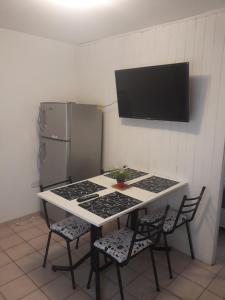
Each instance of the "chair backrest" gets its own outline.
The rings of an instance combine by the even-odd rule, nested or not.
[[[152,222],[143,223],[140,219],[137,219],[135,228],[132,240],[128,254],[127,261],[128,262],[131,257],[133,249],[135,243],[142,242],[149,240],[151,240],[151,246],[154,246],[160,241],[161,235],[163,232],[163,226],[169,209],[169,205],[167,205],[165,209],[164,214],[160,215],[159,218],[156,219]]]
[[[68,184],[72,183],[72,180],[71,175],[68,179],[63,181],[59,182],[49,185],[46,186],[40,185],[40,191],[42,192],[46,190],[49,190],[51,188],[57,187],[57,186],[68,183]],[[47,210],[47,201],[43,199],[41,199],[42,201],[46,223],[48,227],[49,229],[50,227],[50,222]]]
[[[204,185],[201,190],[200,195],[193,198],[187,198],[186,194],[185,196],[184,196],[177,214],[173,229],[180,225],[179,224],[178,222],[181,216],[181,214],[186,216],[188,222],[191,222],[194,218],[201,200],[203,196],[204,192],[206,188]]]

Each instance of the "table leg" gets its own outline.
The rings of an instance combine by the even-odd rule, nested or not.
[[[99,260],[99,256],[98,252],[94,246],[94,242],[101,237],[101,228],[93,225],[91,227],[91,267],[93,271],[94,269],[95,275],[95,280],[96,296],[96,300],[100,300],[101,299],[100,288],[100,275]]]
[[[131,224],[130,222],[131,226],[131,229],[134,230],[135,230],[136,224],[137,224],[138,214],[138,210],[135,210],[130,213],[131,219]]]

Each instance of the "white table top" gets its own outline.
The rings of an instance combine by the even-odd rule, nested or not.
[[[155,200],[182,187],[187,184],[187,182],[179,179],[166,177],[168,179],[178,181],[178,183],[167,189],[161,192],[157,193],[150,192],[136,187],[131,187],[125,190],[121,190],[111,187],[116,183],[115,179],[112,179],[103,175],[94,177],[87,179],[92,182],[106,187],[106,189],[96,192],[101,196],[117,191],[123,194],[134,198],[143,201],[141,203],[114,215],[107,218],[103,218],[79,206],[79,204],[76,199],[70,201],[50,191],[50,190],[39,193],[38,194],[39,197],[74,215],[79,217],[88,222],[94,225],[99,227],[128,213],[136,209],[146,205]],[[131,184],[152,176],[156,176],[163,177],[158,174],[154,174],[148,173],[148,174],[126,182],[127,184]],[[86,201],[92,201],[92,199]]]

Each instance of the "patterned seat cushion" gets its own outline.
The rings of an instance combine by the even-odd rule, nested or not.
[[[172,231],[176,218],[178,213],[176,210],[170,209],[168,212],[163,228],[164,232],[168,232]],[[154,213],[145,215],[141,218],[141,222],[144,223],[148,223],[158,221],[156,220],[163,216],[164,212],[164,210],[159,210]],[[183,214],[181,214],[179,218],[176,226],[178,226],[185,222],[187,220],[187,216]]]
[[[113,258],[120,263],[123,263],[127,259],[134,231],[128,228],[123,228],[110,234],[96,241],[95,240],[94,246],[99,249],[102,250]],[[145,239],[145,240],[137,242],[135,242],[133,248],[131,256],[135,255],[136,254],[146,248],[152,243],[149,239]],[[143,238],[143,236],[139,234],[137,234],[136,238]]]
[[[62,234],[62,235],[71,240],[75,240],[76,239],[90,230],[90,224],[79,218],[75,216],[71,216],[67,218],[66,218],[59,222],[55,223],[50,226],[50,229],[55,232],[58,233]]]

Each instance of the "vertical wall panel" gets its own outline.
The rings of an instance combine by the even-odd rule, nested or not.
[[[202,203],[197,217],[192,226],[195,251],[197,257],[209,263],[213,262],[213,254],[217,233],[217,217],[220,205],[219,190],[225,134],[224,114],[225,106],[225,54],[224,50],[225,28],[225,10],[218,11],[194,17],[107,39],[80,47],[79,72],[79,90],[80,101],[105,105],[114,103],[104,109],[104,140],[103,163],[105,169],[111,167],[125,164],[138,168],[181,178],[188,180],[189,186],[186,191],[191,194],[198,193],[202,185],[207,185],[207,191]],[[119,69],[178,62],[189,61],[190,65],[190,91],[191,119],[189,123],[127,119],[119,119],[118,112],[116,94],[114,71]],[[171,240],[177,248],[188,253],[186,237],[181,231]],[[176,204],[184,191],[181,191],[174,196],[169,196],[168,201]]]

